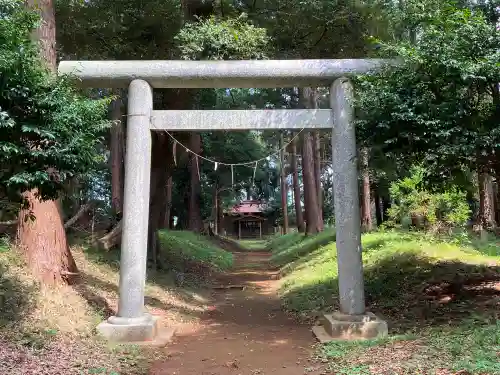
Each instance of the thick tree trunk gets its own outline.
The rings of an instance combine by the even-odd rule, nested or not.
[[[376,218],[377,226],[378,226],[382,225],[383,221],[383,203],[378,193],[378,191],[376,187],[374,190],[374,197]]]
[[[371,205],[370,186],[369,163],[369,154],[368,149],[364,148],[361,151],[362,175],[362,198],[361,223],[363,232],[370,231],[373,229],[372,220]]]
[[[54,7],[53,0],[27,0],[26,3],[27,7],[34,9],[40,14],[42,21],[39,27],[35,30],[33,36],[40,44],[40,55],[49,70],[55,73],[57,70],[56,37],[55,9]]]
[[[200,168],[200,162],[194,154],[189,154],[189,161],[190,185],[188,207],[188,212],[189,230],[196,232],[201,232],[203,229],[200,207],[200,193],[201,189],[200,176],[201,171]],[[190,145],[189,147],[194,153],[201,154],[201,136],[197,133],[191,133],[190,138]]]
[[[323,190],[321,184],[321,154],[320,135],[318,130],[313,133],[313,142],[314,164],[314,174],[317,192],[318,212],[319,216],[318,219],[319,223],[320,231],[322,231],[324,226],[323,219]],[[317,105],[314,106],[317,108]],[[316,101],[313,102],[316,103]]]
[[[314,149],[312,136],[310,132],[307,131],[302,134],[302,169],[304,192],[305,213],[306,227],[306,234],[314,234],[321,231],[320,212],[318,202],[318,192],[315,175],[315,170],[313,149]],[[317,104],[315,99],[316,97],[314,90],[310,88],[302,88],[302,95],[303,103],[306,108],[314,108]]]
[[[36,189],[23,194],[28,203],[27,209],[21,209],[19,213],[19,222],[17,232],[17,243],[24,255],[28,265],[34,275],[47,285],[54,285],[60,283],[70,283],[75,280],[73,276],[77,273],[77,268],[68,245],[58,201],[46,201],[42,202],[38,199]],[[40,26],[33,35],[40,41],[41,47],[40,54],[50,71],[56,72],[56,36],[54,7],[52,0],[28,0],[26,5],[40,12],[42,19]],[[30,215],[30,211],[35,217],[34,221],[25,219]]]
[[[392,204],[390,199],[386,198],[381,198],[382,204],[382,221],[384,222],[388,220],[389,216],[389,209],[391,208]]]
[[[491,177],[489,174],[489,169],[483,166],[479,168],[478,172],[479,192],[480,204],[477,222],[481,231],[490,229],[495,228],[496,224],[494,220],[493,208],[491,196]]]
[[[115,214],[119,217],[121,217],[123,203],[124,177],[124,165],[125,143],[125,138],[122,120],[121,99],[117,99],[112,102],[111,107],[111,112],[112,126],[110,130],[110,144],[111,184],[111,198],[112,208]]]
[[[220,192],[217,196],[217,213],[216,211],[217,218],[218,232],[219,234],[223,234],[225,228],[222,227],[223,221],[223,215],[222,198],[220,194]]]
[[[64,227],[58,207],[57,202],[53,201],[40,202],[36,196],[36,191],[33,190],[23,194],[29,203],[28,207],[20,210],[19,217],[19,222],[17,232],[17,243],[26,258],[27,264],[33,273],[40,281],[46,285],[55,285],[63,283],[72,283],[78,271],[67,242]],[[30,219],[30,215],[34,215],[34,220]]]
[[[163,133],[156,133],[153,138],[152,164],[151,175],[151,186],[149,214],[148,249],[148,257],[153,263],[154,268],[156,269],[159,255],[159,246],[157,234],[158,230],[164,225],[165,208],[167,207],[167,183],[169,178],[170,152],[171,147],[168,136]]]
[[[299,177],[297,163],[297,146],[296,139],[293,139],[291,146],[291,164],[293,180],[294,201],[295,205],[296,219],[296,223],[298,231],[302,233],[305,231],[305,226],[302,207],[301,202],[301,194],[300,190]]]
[[[495,173],[496,187],[495,196],[494,198],[495,202],[494,206],[495,214],[495,220],[497,224],[500,224],[500,163],[496,162],[498,163],[495,166],[494,175]]]
[[[172,200],[172,196],[173,180],[172,176],[169,176],[167,181],[166,192],[166,198],[167,202],[165,210],[164,220],[163,224],[163,228],[167,229],[171,229],[171,216]]]
[[[285,152],[283,148],[284,144],[283,134],[281,134],[280,139],[280,146],[281,150],[280,154],[281,180],[281,200],[283,219],[283,223],[282,234],[287,234],[288,232],[288,190],[288,185],[286,179],[285,156],[284,154]]]
[[[314,175],[314,169],[312,140],[310,132],[304,132],[302,138],[302,169],[304,192],[305,209],[306,231],[307,235],[318,233],[320,229],[318,206],[317,197],[317,192]]]

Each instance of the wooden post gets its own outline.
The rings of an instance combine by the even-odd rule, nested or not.
[[[238,223],[238,239],[242,240],[241,239],[241,220],[239,220]]]
[[[259,239],[262,239],[262,221],[259,221]]]

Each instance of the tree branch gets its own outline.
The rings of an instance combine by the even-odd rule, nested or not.
[[[80,220],[83,215],[92,208],[93,208],[95,204],[94,202],[90,202],[81,206],[77,213],[64,224],[64,228],[67,229],[71,227],[73,225]]]

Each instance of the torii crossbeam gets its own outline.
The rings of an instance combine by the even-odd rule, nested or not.
[[[120,270],[119,303],[117,314],[98,326],[99,332],[112,341],[125,342],[152,341],[157,333],[156,320],[144,311],[144,293],[146,275],[151,161],[151,131],[163,130],[184,131],[323,128],[332,130],[333,176],[340,312],[325,316],[323,326],[312,328],[319,338],[344,338],[375,337],[387,335],[387,324],[365,310],[358,188],[357,153],[353,117],[351,76],[368,73],[384,65],[388,60],[372,59],[345,59],[341,60],[165,61],[62,61],[59,66],[59,74],[73,75],[86,87],[107,88],[128,87],[128,112],[125,170],[125,183]],[[234,88],[316,87],[329,86],[331,110],[314,110],[295,109],[286,110],[160,111],[153,110],[152,88]]]

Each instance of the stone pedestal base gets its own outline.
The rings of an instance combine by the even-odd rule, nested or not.
[[[148,344],[155,345],[166,343],[170,340],[173,335],[174,331],[165,329],[159,330],[157,323],[157,318],[147,314],[139,318],[127,318],[112,316],[107,321],[103,322],[96,327],[99,334],[111,342],[120,343]]]
[[[313,327],[313,331],[318,340],[323,343],[335,340],[349,340],[370,339],[381,338],[388,335],[388,327],[386,322],[380,319],[370,312],[363,315],[348,315],[337,312],[332,314],[324,315],[321,321],[322,325]]]

